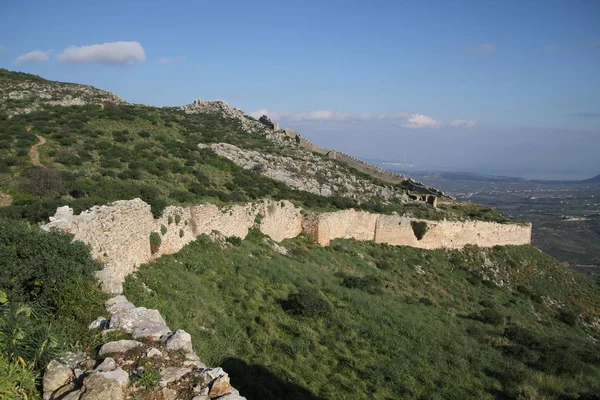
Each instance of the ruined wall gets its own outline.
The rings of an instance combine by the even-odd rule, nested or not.
[[[399,184],[406,180],[405,176],[388,171],[357,158],[348,154],[336,151],[329,151],[327,154],[329,158],[339,161],[359,171],[367,174],[386,183]]]
[[[491,222],[475,221],[433,221],[408,218],[396,215],[379,215],[377,222],[375,236],[375,242],[429,249],[448,248],[459,249],[468,244],[477,245],[481,247],[492,247],[498,245],[523,245],[531,243],[531,225],[507,224],[500,224]]]
[[[259,217],[258,229],[277,242],[298,236],[303,231],[313,236],[318,243],[324,246],[329,245],[331,240],[340,238],[408,246],[427,249],[449,248],[458,249],[470,244],[486,247],[501,245],[520,245],[529,244],[531,239],[531,225],[505,224],[477,221],[433,221],[410,218],[397,215],[382,215],[353,209],[324,213],[305,212],[288,201],[264,200],[243,205],[228,206],[220,208],[212,204],[187,207],[168,206],[158,220],[153,218],[149,205],[139,199],[118,201],[106,206],[94,207],[76,216],[69,207],[59,207],[49,223],[41,227],[46,230],[57,229],[73,234],[75,239],[90,245],[92,257],[104,261],[106,269],[97,274],[104,290],[110,293],[121,293],[123,279],[139,265],[153,260],[162,255],[175,253],[202,234],[211,234],[214,230],[225,236],[236,236],[244,239]],[[162,243],[156,252],[152,253],[149,240],[151,232],[158,232]]]

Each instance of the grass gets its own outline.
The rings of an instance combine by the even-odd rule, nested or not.
[[[283,389],[272,386],[267,392],[261,383],[274,377],[280,379],[290,398],[341,398],[364,399],[409,398],[513,398],[526,392],[547,393],[557,390],[565,398],[600,392],[599,348],[590,342],[581,324],[569,325],[556,318],[559,311],[534,300],[538,296],[547,296],[585,313],[598,315],[599,294],[596,286],[530,247],[513,247],[484,250],[471,248],[464,252],[432,251],[339,240],[323,249],[303,236],[285,243],[293,257],[286,257],[270,250],[255,231],[252,239],[224,248],[202,237],[175,255],[163,257],[156,262],[142,266],[137,274],[140,279],[127,279],[126,295],[138,305],[160,309],[169,324],[191,332],[198,355],[208,364],[223,366],[232,376],[233,384],[250,399],[277,399]],[[487,257],[501,272],[512,288],[484,284],[478,257]],[[296,312],[286,306],[290,299],[298,301],[298,293],[310,293],[318,299],[315,313]],[[520,340],[506,329],[522,327],[543,346]],[[531,266],[518,269],[511,265],[511,260],[521,260]],[[528,284],[532,291],[526,295],[514,287]],[[554,354],[568,367],[564,370],[553,366],[560,366]],[[152,289],[151,294],[143,288],[142,282]],[[569,362],[567,354],[576,354],[575,359]],[[531,358],[523,357],[523,351],[531,353]]]

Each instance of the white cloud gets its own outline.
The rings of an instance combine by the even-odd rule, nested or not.
[[[96,63],[115,66],[132,66],[141,62],[145,61],[146,58],[144,49],[139,42],[134,41],[128,42],[119,41],[117,42],[112,42],[79,47],[75,46],[70,46],[61,53],[56,56],[56,60],[67,63]]]
[[[161,65],[166,65],[174,63],[181,63],[185,62],[186,58],[184,56],[181,56],[177,57],[163,57],[158,59],[158,63],[163,64]]]
[[[412,114],[402,125],[403,127],[408,128],[427,128],[436,127],[440,126],[440,122],[437,121],[425,115],[419,114]]]
[[[273,112],[266,109],[259,109],[249,114],[254,117],[258,118],[263,115],[267,115],[272,119],[289,119],[299,121],[362,121],[373,120],[396,119],[403,119],[407,118],[411,115],[407,113],[341,113],[323,109],[300,113],[280,112]]]
[[[494,53],[496,49],[495,45],[491,43],[484,43],[476,46],[471,49],[472,52],[479,53]]]
[[[13,63],[14,65],[18,65],[26,63],[37,62],[44,62],[49,60],[50,50],[46,51],[39,50],[35,50],[28,53],[22,55],[16,58]]]
[[[460,127],[471,128],[475,126],[476,125],[476,121],[470,120],[461,120],[457,119],[449,122],[448,125],[454,127]]]

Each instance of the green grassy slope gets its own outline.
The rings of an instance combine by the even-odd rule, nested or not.
[[[232,375],[233,383],[250,399],[296,398],[300,399],[485,398],[595,398],[600,391],[600,348],[587,336],[590,331],[580,319],[598,315],[600,300],[598,287],[532,247],[509,247],[486,250],[471,248],[464,251],[432,251],[337,240],[328,249],[317,246],[307,236],[285,242],[291,256],[284,256],[271,250],[256,231],[250,239],[224,248],[203,237],[178,253],[141,267],[136,278],[128,278],[125,294],[139,305],[161,309],[171,326],[178,326],[192,333],[199,356],[208,363],[222,366]],[[493,270],[495,282],[506,285],[502,288],[483,278]],[[300,291],[303,296],[289,298]],[[269,384],[273,376],[280,378]]]

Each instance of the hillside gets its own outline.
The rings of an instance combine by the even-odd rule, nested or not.
[[[509,399],[600,398],[600,287],[530,245],[493,246],[478,225],[492,226],[490,237],[501,245],[503,232],[530,232],[530,225],[513,221],[494,210],[454,199],[404,176],[385,173],[349,156],[311,144],[295,132],[256,120],[222,101],[198,101],[182,107],[155,107],[130,104],[110,93],[82,85],[53,82],[31,75],[0,70],[0,193],[0,377],[0,398],[40,398],[43,368],[67,350],[85,352],[89,358],[80,378],[68,378],[56,387],[71,398],[84,400],[90,379],[107,359],[100,349],[108,340],[139,339],[132,329],[116,332],[106,328],[120,325],[114,310],[102,310],[107,296],[94,285],[93,275],[119,274],[110,294],[124,293],[144,313],[159,313],[159,333],[152,330],[136,345],[148,352],[168,326],[187,331],[199,359],[160,347],[168,356],[158,361],[137,349],[128,353],[134,360],[114,357],[132,381],[118,390],[122,399],[241,399],[235,393],[215,390],[218,377],[207,386],[205,364],[222,367],[234,387],[249,400],[290,399]],[[166,361],[186,363],[195,376],[167,382],[163,378]],[[110,325],[86,326],[97,316],[108,317]],[[463,235],[482,241],[484,248],[458,240]],[[394,236],[403,229],[412,241],[404,242]],[[61,229],[82,240],[71,243]]]

